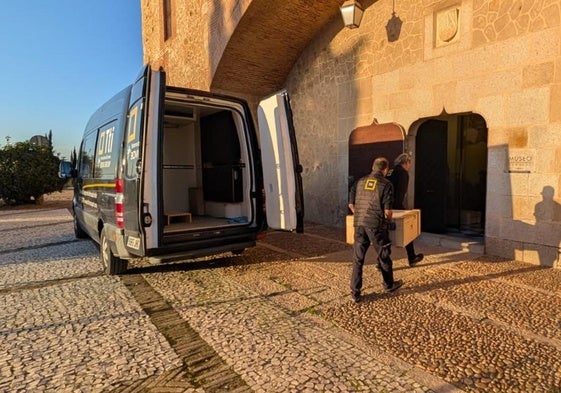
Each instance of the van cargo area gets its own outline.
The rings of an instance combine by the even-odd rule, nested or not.
[[[187,97],[180,99],[179,94],[169,93],[165,98],[161,158],[164,238],[163,244],[179,239],[176,235],[182,232],[241,226],[254,225],[254,208],[250,194],[255,187],[251,182],[251,166],[245,129],[244,118],[236,108],[207,104],[203,106],[199,101],[190,101]]]

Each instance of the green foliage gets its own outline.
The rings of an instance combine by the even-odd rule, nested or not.
[[[38,146],[27,141],[13,144],[8,144],[0,149],[0,198],[9,204],[19,204],[30,202],[32,198],[36,201],[44,194],[50,193],[56,191],[61,191],[65,181],[58,178],[58,171],[59,159],[53,153],[52,147]]]

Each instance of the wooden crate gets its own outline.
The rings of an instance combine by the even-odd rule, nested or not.
[[[414,209],[412,210],[393,210],[393,219],[396,224],[396,229],[389,231],[390,239],[393,246],[399,247],[403,247],[408,244],[420,235],[421,231],[420,222],[420,209]],[[346,218],[346,242],[349,244],[353,244],[354,240],[354,235],[353,216],[349,214]]]
[[[347,215],[346,218],[346,241],[349,245],[354,243],[354,216],[352,215]]]
[[[187,212],[169,212],[164,214],[164,217],[168,225],[176,223],[191,223],[192,220],[191,213]]]
[[[393,210],[393,219],[396,224],[396,229],[389,232],[392,245],[399,247],[404,247],[420,235],[421,231],[420,226],[420,209],[414,209],[412,210]]]

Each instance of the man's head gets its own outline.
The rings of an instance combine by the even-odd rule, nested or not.
[[[374,161],[372,165],[372,171],[377,172],[381,172],[385,175],[387,172],[389,168],[389,162],[386,158],[382,157],[377,157]]]
[[[401,165],[405,170],[409,170],[411,159],[410,155],[407,153],[402,153],[396,158],[394,162],[394,166],[396,166]]]

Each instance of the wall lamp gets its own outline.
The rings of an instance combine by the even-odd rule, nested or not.
[[[352,29],[359,27],[363,14],[364,10],[360,3],[355,0],[347,0],[340,6],[340,10],[345,26]]]

